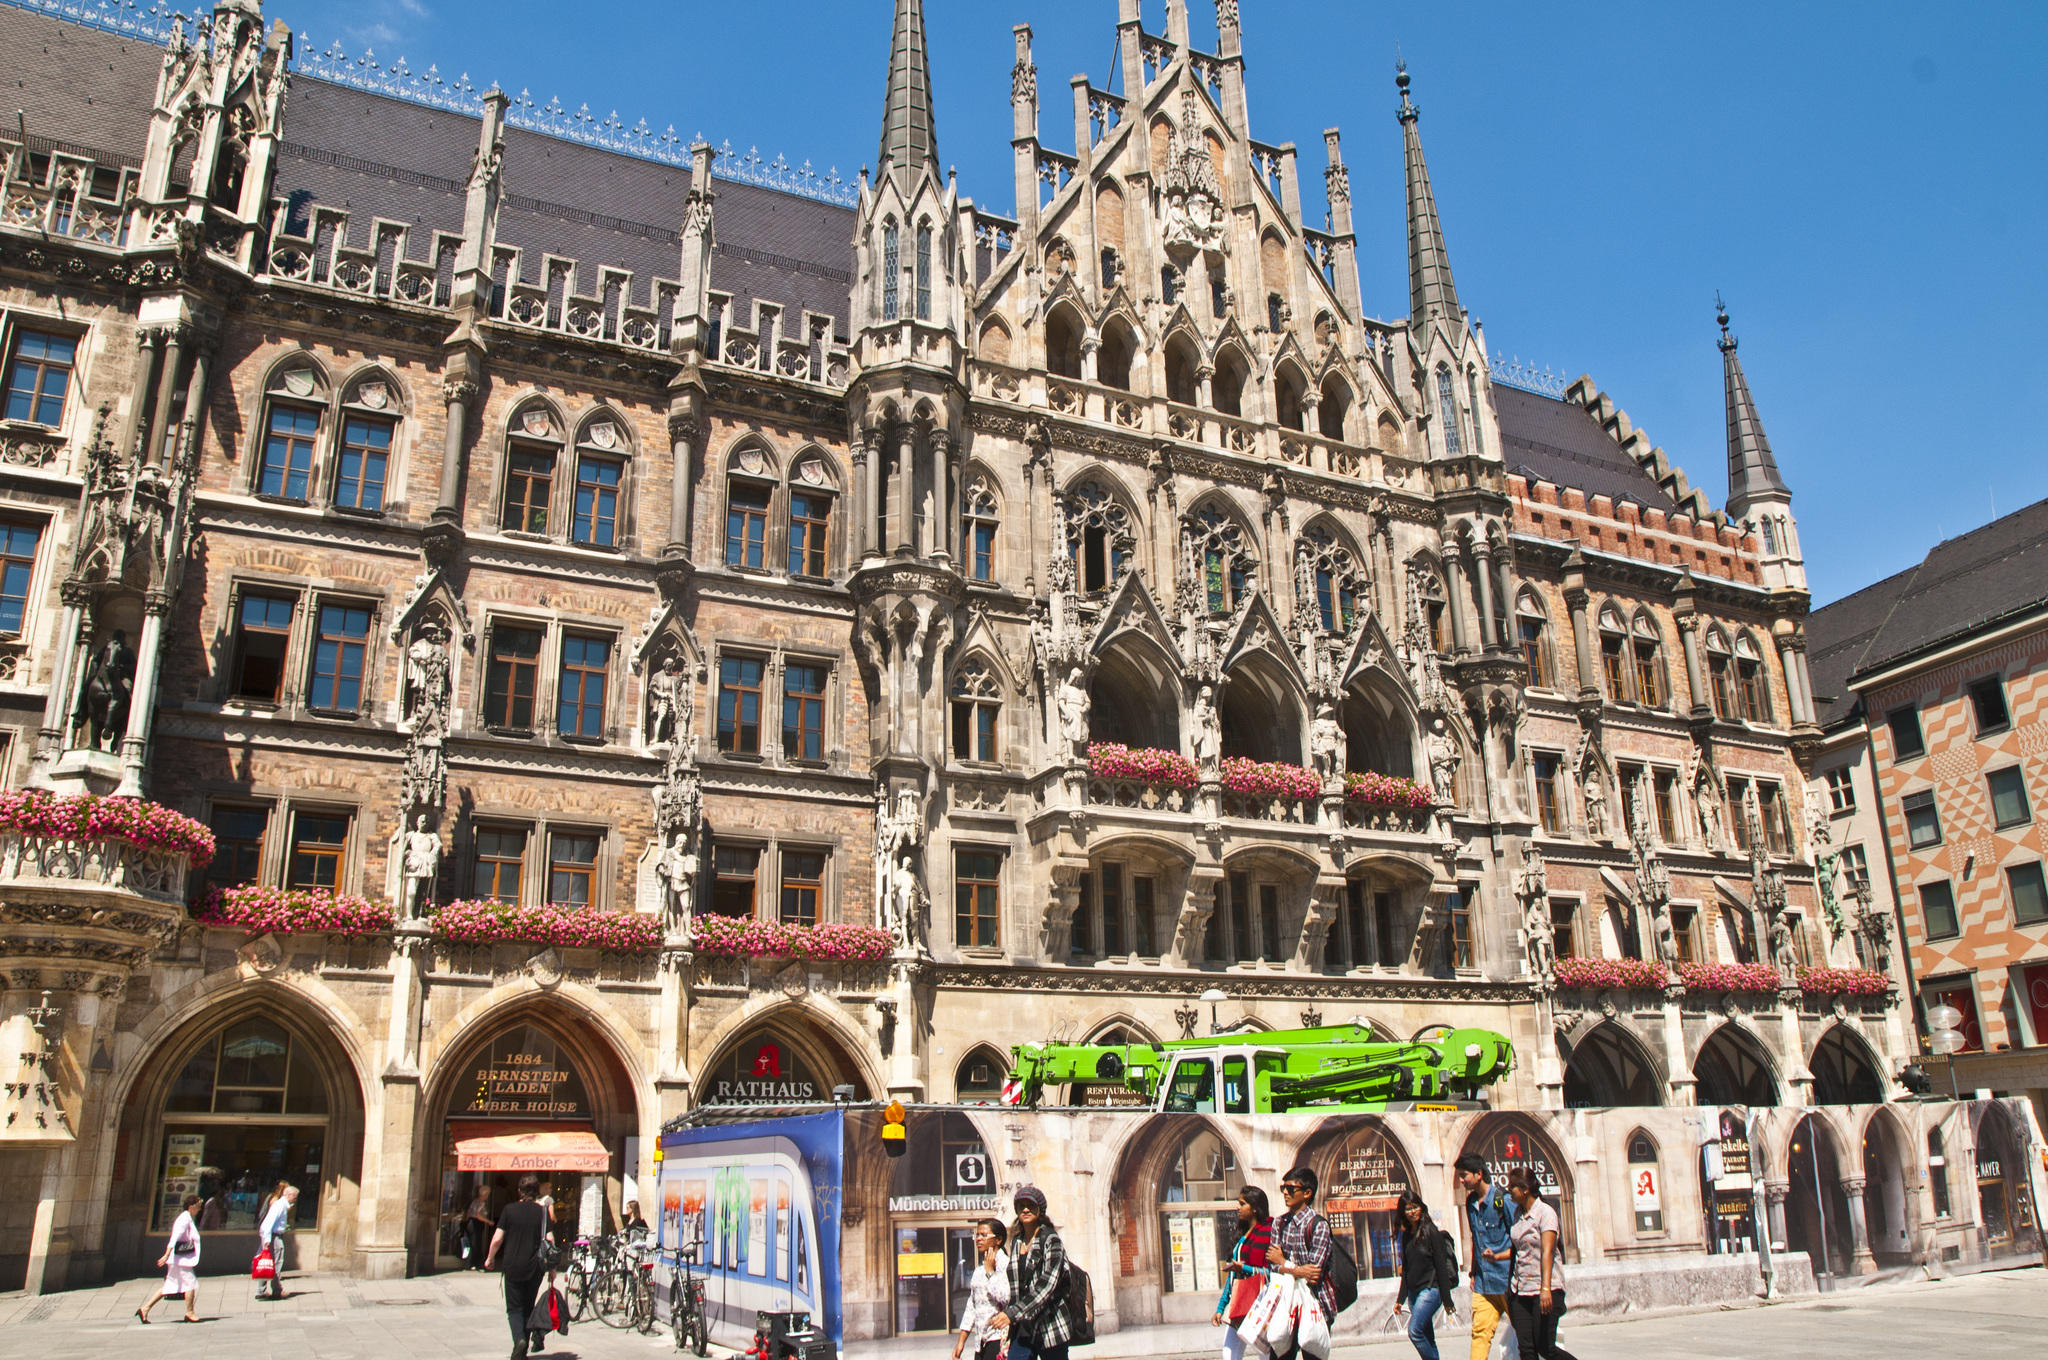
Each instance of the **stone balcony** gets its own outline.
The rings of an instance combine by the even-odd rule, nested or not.
[[[1213,823],[1228,838],[1244,840],[1339,834],[1362,842],[1390,836],[1419,838],[1429,836],[1433,814],[1430,810],[1356,803],[1331,794],[1312,799],[1237,793],[1213,785],[1190,790],[1140,780],[1090,775],[1086,782],[1086,803],[1090,819],[1104,826],[1129,825],[1191,837],[1205,833]]]

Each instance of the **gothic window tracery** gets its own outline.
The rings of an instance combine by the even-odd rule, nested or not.
[[[932,306],[931,301],[932,233],[929,224],[921,222],[917,228],[915,265],[916,275],[916,319],[927,322],[931,319]]]
[[[1632,624],[1630,645],[1634,670],[1636,701],[1648,707],[1667,707],[1670,699],[1663,658],[1661,635],[1653,619],[1646,612],[1638,612]]]
[[[899,313],[900,253],[899,229],[892,217],[885,221],[883,233],[882,300],[882,316],[885,321],[897,321]]]
[[[1452,375],[1448,367],[1440,365],[1437,372],[1438,417],[1442,425],[1446,455],[1458,455],[1462,450],[1459,415]]]
[[[956,673],[951,690],[951,730],[953,755],[956,760],[966,762],[995,763],[999,758],[999,728],[1001,708],[1001,688],[998,676],[984,659],[977,656],[964,661]]]
[[[985,473],[975,472],[969,481],[962,502],[963,521],[961,558],[970,580],[984,582],[995,581],[996,546],[1000,525],[1000,507],[994,486]]]
[[[1717,627],[1709,630],[1706,637],[1706,645],[1712,707],[1717,716],[1725,720],[1734,720],[1738,711],[1735,692],[1733,655],[1726,635]]]
[[[1183,519],[1184,552],[1198,586],[1198,597],[1212,615],[1234,613],[1244,602],[1255,584],[1258,564],[1241,523],[1219,506],[1211,502],[1196,509]]]
[[[1086,593],[1097,593],[1114,587],[1127,571],[1137,542],[1129,510],[1100,482],[1091,478],[1074,487],[1063,499],[1068,550],[1078,588]]]
[[[1355,623],[1358,602],[1365,586],[1365,578],[1354,555],[1324,525],[1312,525],[1297,543],[1297,556],[1303,564],[1310,593],[1314,599],[1321,628],[1326,633],[1349,635]]]

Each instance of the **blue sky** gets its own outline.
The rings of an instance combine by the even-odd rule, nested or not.
[[[1407,57],[1461,300],[1484,323],[1491,351],[1594,379],[1719,503],[1725,496],[1724,414],[1711,299],[1724,291],[1762,416],[1794,498],[1817,604],[1915,563],[1933,543],[2048,495],[2040,411],[2048,394],[2048,351],[2037,335],[2048,306],[2048,80],[2048,6],[1851,4],[1392,5],[1344,0],[1242,0],[1253,135],[1302,147],[1305,209],[1318,226],[1321,129],[1340,125],[1351,172],[1366,310],[1392,317],[1407,311],[1402,175],[1392,67],[1397,42]],[[346,7],[275,0],[265,7],[314,39],[549,99],[853,174],[876,157],[891,0],[785,0],[778,4],[363,0]],[[1070,75],[1109,81],[1116,0],[927,0],[941,158],[959,169],[962,191],[998,212],[1012,212],[1008,96],[1014,22],[1034,25],[1047,144],[1071,149]],[[1211,0],[1192,0],[1197,46],[1214,47]],[[1163,30],[1162,0],[1145,0],[1147,29]]]

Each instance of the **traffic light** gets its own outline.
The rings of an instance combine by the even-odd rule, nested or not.
[[[905,1123],[906,1113],[900,1101],[892,1100],[883,1112],[883,1123],[881,1134],[884,1151],[888,1157],[894,1158],[903,1156],[907,1146]]]

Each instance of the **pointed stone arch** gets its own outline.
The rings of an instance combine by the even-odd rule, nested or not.
[[[1181,606],[1215,617],[1240,614],[1253,593],[1263,585],[1264,554],[1256,525],[1227,491],[1217,487],[1196,497],[1181,516],[1178,553],[1180,561],[1178,576],[1188,597]]]
[[[1252,364],[1243,346],[1233,337],[1220,341],[1216,349],[1211,384],[1213,409],[1222,414],[1240,418],[1244,416],[1244,398],[1250,387]]]
[[[1567,1108],[1602,1108],[1663,1105],[1666,1087],[1659,1062],[1637,1034],[1619,1020],[1608,1020],[1565,1044],[1564,1100]]]
[[[982,1043],[973,1046],[955,1067],[953,1077],[953,1100],[963,1105],[998,1105],[1010,1062],[1009,1058],[990,1044]]]
[[[1046,372],[1053,376],[1079,380],[1082,376],[1082,342],[1089,329],[1082,311],[1075,301],[1061,298],[1047,307],[1045,314],[1044,337]]]
[[[1319,419],[1319,432],[1324,438],[1338,442],[1354,442],[1350,428],[1358,402],[1352,382],[1340,371],[1333,369],[1323,377],[1320,384]]]
[[[530,391],[520,395],[507,405],[501,424],[505,436],[560,445],[565,443],[570,426],[567,412],[552,395],[539,391]]]
[[[1128,633],[1137,633],[1158,650],[1165,664],[1176,666],[1175,634],[1143,577],[1134,572],[1125,575],[1116,586],[1090,639],[1089,651],[1098,656],[1113,646]]]
[[[1137,550],[1143,535],[1141,512],[1121,477],[1105,465],[1093,462],[1071,476],[1055,501],[1055,523],[1063,526],[1066,552],[1073,564],[1074,586],[1086,595],[1109,590],[1134,569]]]
[[[1190,407],[1200,407],[1200,372],[1205,365],[1204,349],[1198,336],[1191,325],[1179,324],[1170,329],[1165,337],[1161,348],[1165,393],[1168,401]]]
[[[1866,1036],[1846,1021],[1838,1021],[1825,1032],[1814,1046],[1808,1065],[1814,1079],[1812,1104],[1823,1106],[1883,1103],[1887,1094],[1882,1065]]]
[[[1101,339],[1097,357],[1097,380],[1107,386],[1133,392],[1137,357],[1143,350],[1142,328],[1128,311],[1120,306],[1105,315],[1100,326]]]
[[[1181,751],[1182,688],[1177,657],[1142,629],[1128,628],[1102,639],[1089,680],[1089,741],[1114,742],[1134,747]]]
[[[1730,1019],[1715,1028],[1699,1045],[1692,1064],[1697,1102],[1703,1105],[1741,1105],[1749,1107],[1773,1107],[1779,1105],[1782,1083],[1777,1066],[1766,1044],[1739,1022]]]
[[[984,362],[997,365],[1008,366],[1014,362],[1013,337],[1010,327],[1001,315],[992,314],[983,322],[978,336],[977,357]]]

